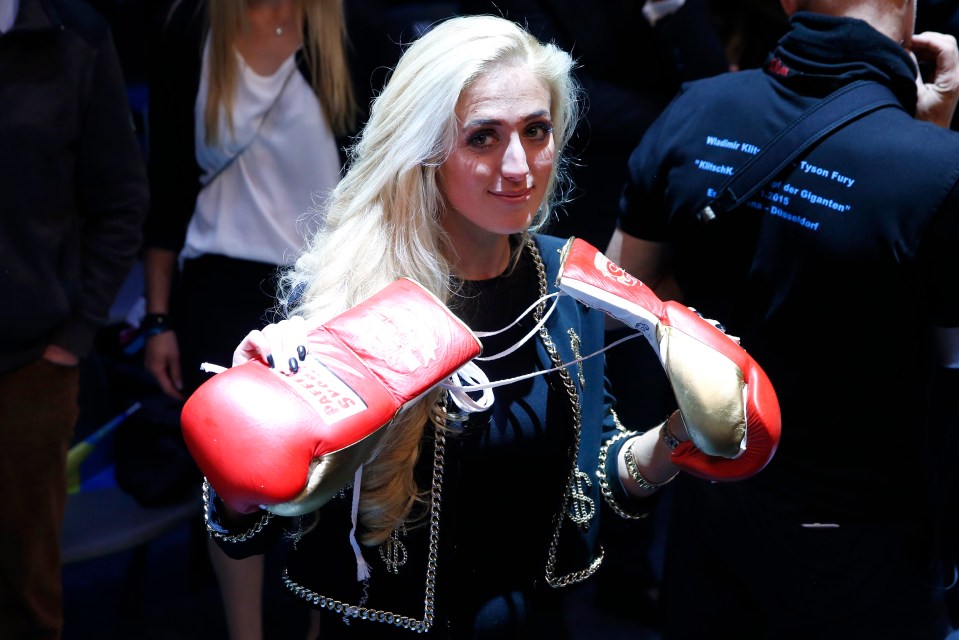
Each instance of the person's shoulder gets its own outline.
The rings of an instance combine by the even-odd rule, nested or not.
[[[532,234],[532,238],[535,243],[548,274],[550,278],[556,273],[559,268],[562,250],[566,243],[570,239],[553,236],[546,233],[537,232]]]
[[[543,233],[538,233],[534,235],[534,239],[541,249],[546,250],[561,250],[570,238],[558,237]]]
[[[887,109],[877,113],[875,128],[883,130],[883,135],[874,141],[875,146],[886,148],[902,157],[926,158],[932,159],[933,163],[942,167],[954,164],[948,160],[959,160],[959,131],[945,128],[935,124],[917,119],[904,111]]]
[[[919,119],[911,115],[909,118],[915,131],[920,132],[928,136],[938,138],[949,144],[959,144],[959,131],[954,128],[947,128],[937,124]]]
[[[758,96],[765,95],[768,90],[768,81],[760,70],[750,69],[739,71],[731,71],[716,75],[683,82],[678,91],[664,110],[665,120],[672,121],[678,118],[680,123],[691,119],[688,113],[708,111],[723,114],[742,113],[742,104],[747,104]]]
[[[765,83],[765,75],[760,69],[747,69],[738,71],[731,71],[703,78],[687,81],[681,86],[680,93],[699,97],[704,95],[719,94],[741,95],[742,91],[748,91],[751,86],[757,83]]]

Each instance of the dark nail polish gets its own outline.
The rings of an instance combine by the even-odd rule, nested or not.
[[[301,361],[305,360],[307,351],[306,352],[306,347],[300,344],[297,348],[297,353],[300,361]]]
[[[294,373],[298,372],[299,364],[296,358],[291,357],[288,362],[290,371]]]
[[[267,363],[271,369],[275,367],[275,363],[272,354],[269,354],[266,359]]]

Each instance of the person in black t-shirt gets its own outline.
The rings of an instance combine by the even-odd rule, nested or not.
[[[838,2],[783,0],[791,24],[765,67],[690,83],[650,129],[631,156],[621,218],[607,255],[665,297],[679,300],[722,322],[766,368],[783,407],[783,436],[775,458],[761,473],[739,484],[705,483],[684,476],[674,486],[663,582],[666,638],[942,638],[947,628],[942,593],[953,572],[941,549],[940,511],[955,509],[955,500],[935,487],[954,465],[955,396],[959,389],[959,252],[959,135],[947,129],[959,99],[959,55],[954,37],[936,33],[914,34],[915,2],[884,0]],[[858,79],[888,86],[900,104],[868,114],[825,138],[771,180],[746,204],[703,224],[696,216],[722,185],[794,118],[833,90]],[[916,60],[930,67],[930,76],[919,81]]]

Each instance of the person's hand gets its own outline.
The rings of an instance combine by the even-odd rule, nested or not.
[[[298,371],[301,363],[305,361],[308,349],[308,340],[306,322],[302,316],[294,316],[289,319],[268,325],[264,329],[251,331],[236,348],[233,357],[233,367],[242,364],[252,359],[258,359],[273,368],[278,366],[280,371],[294,373]]]
[[[916,117],[949,129],[959,100],[959,50],[956,39],[951,35],[933,32],[925,32],[913,36],[911,42],[911,52],[917,63],[931,66],[932,70],[925,79],[920,76],[917,80],[918,95]]]
[[[180,361],[180,354],[175,332],[169,330],[146,338],[145,347],[144,366],[157,382],[163,392],[174,399],[181,400],[185,397],[182,395],[183,383]]]
[[[46,347],[42,356],[46,360],[57,365],[70,367],[79,365],[79,357],[76,355],[56,345],[51,344]]]

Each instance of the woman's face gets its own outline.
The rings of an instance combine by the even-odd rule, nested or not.
[[[527,229],[542,201],[553,166],[555,150],[550,113],[550,96],[547,88],[524,67],[511,66],[498,69],[479,78],[461,95],[456,108],[459,129],[452,153],[439,170],[439,184],[448,206],[443,217],[443,226],[454,236],[485,234],[499,236],[520,232]]]

